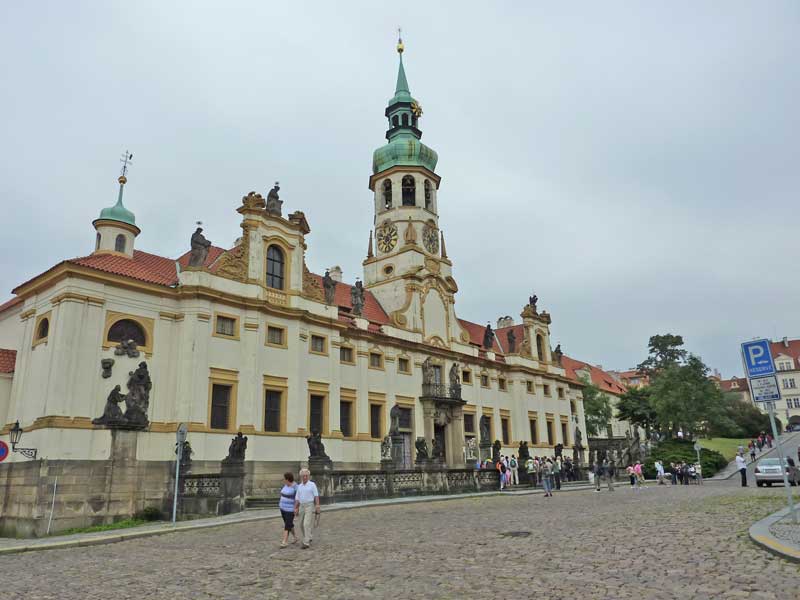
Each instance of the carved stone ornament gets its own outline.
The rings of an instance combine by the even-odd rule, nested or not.
[[[330,274],[329,270],[326,270],[322,281],[324,292],[325,303],[328,305],[333,305],[335,300],[335,290],[337,283]]]
[[[415,442],[416,456],[416,462],[418,463],[426,461],[429,459],[429,456],[427,443],[424,437],[417,437]]]
[[[392,443],[391,436],[387,435],[383,439],[381,443],[381,460],[392,460]]]
[[[324,302],[325,296],[321,285],[317,277],[313,276],[304,261],[303,268],[303,294],[308,298],[320,302]]]
[[[105,425],[111,428],[130,429],[146,429],[149,425],[147,414],[149,406],[149,395],[152,385],[146,362],[141,362],[136,370],[129,373],[129,379],[127,384],[128,394],[121,394],[121,386],[115,386],[109,394],[102,415],[91,422],[96,425]],[[120,406],[123,401],[127,409],[123,412]]]
[[[118,356],[126,355],[130,358],[137,358],[140,356],[140,352],[137,348],[136,342],[132,339],[128,339],[127,341],[122,341],[115,347],[114,354]]]
[[[318,458],[329,458],[326,453],[324,445],[322,441],[321,434],[318,432],[312,432],[306,438],[309,450],[309,459]]]
[[[266,209],[269,214],[276,216],[281,216],[281,209],[283,202],[279,198],[279,193],[280,188],[277,181],[274,186],[268,193],[266,204]]]
[[[105,359],[101,359],[102,377],[106,379],[112,377],[112,368],[115,362],[115,360],[111,358],[107,358]]]
[[[417,241],[417,236],[416,231],[412,223],[411,217],[409,217],[407,225],[404,234],[404,239],[405,245],[416,245]]]
[[[226,463],[235,462],[242,463],[244,460],[247,446],[248,438],[239,431],[236,436],[231,441],[229,447],[228,456],[221,461]]]
[[[215,274],[221,277],[246,283],[248,275],[250,237],[248,229],[244,227],[244,232],[240,244],[224,253],[219,259]]]
[[[203,229],[199,226],[190,238],[190,245],[191,251],[188,264],[187,266],[196,268],[203,267],[207,258],[211,242],[204,237],[202,233]]]
[[[266,208],[266,203],[263,197],[259,194],[254,191],[252,191],[242,198],[242,207],[250,209],[262,209]]]

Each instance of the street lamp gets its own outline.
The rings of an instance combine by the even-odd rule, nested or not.
[[[12,452],[18,452],[28,458],[36,460],[37,454],[37,449],[29,448],[17,448],[17,444],[19,443],[23,433],[23,429],[19,426],[19,421],[17,420],[9,432]]]

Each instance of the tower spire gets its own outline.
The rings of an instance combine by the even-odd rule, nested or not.
[[[404,44],[401,35],[401,28],[398,28],[398,40],[396,48],[399,56],[399,66],[396,87],[395,96],[396,98],[402,95],[408,95],[410,98],[410,92],[404,68],[402,57],[404,50]]]
[[[125,208],[124,207],[122,202],[124,186],[127,182],[127,178],[126,175],[129,167],[132,163],[133,154],[126,150],[121,156],[120,160],[123,164],[120,177],[117,179],[120,185],[117,203],[116,206]]]

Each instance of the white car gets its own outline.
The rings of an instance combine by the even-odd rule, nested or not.
[[[755,468],[755,474],[756,484],[760,487],[764,485],[770,486],[774,483],[783,483],[783,476],[779,458],[766,458],[759,460]],[[791,486],[794,486],[800,483],[800,478],[797,467],[789,463],[787,459],[783,459],[788,471],[788,479]]]

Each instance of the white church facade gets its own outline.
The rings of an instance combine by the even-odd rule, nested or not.
[[[504,454],[516,453],[520,442],[527,441],[533,454],[551,455],[559,443],[570,456],[576,441],[586,440],[580,382],[565,371],[559,350],[550,348],[550,314],[537,308],[535,297],[520,307],[520,319],[503,321],[494,329],[458,318],[455,308],[458,286],[439,226],[440,177],[436,174],[437,154],[420,141],[420,106],[410,93],[403,68],[402,44],[396,90],[387,107],[387,143],[375,151],[369,187],[373,195],[374,222],[360,282],[343,283],[335,270],[325,275],[310,273],[305,260],[310,223],[302,211],[285,212],[277,186],[265,198],[251,191],[236,208],[241,216],[241,237],[232,249],[209,246],[199,231],[193,238],[193,250],[178,258],[153,255],[136,247],[140,224],[122,202],[127,176],[120,177],[118,202],[95,219],[95,250],[87,256],[63,261],[14,289],[14,298],[0,307],[0,421],[3,437],[19,422],[26,446],[37,449],[37,460],[96,461],[110,458],[113,429],[99,417],[119,403],[141,363],[145,363],[148,382],[147,424],[138,432],[137,461],[174,461],[175,429],[186,422],[194,461],[220,461],[237,431],[249,437],[246,461],[301,464],[309,458],[308,434],[317,432],[336,468],[378,468],[381,460],[381,441],[391,432],[400,443],[403,465],[413,467],[419,438],[451,468],[464,467],[483,436],[501,442]],[[31,459],[14,452],[0,468]]]

